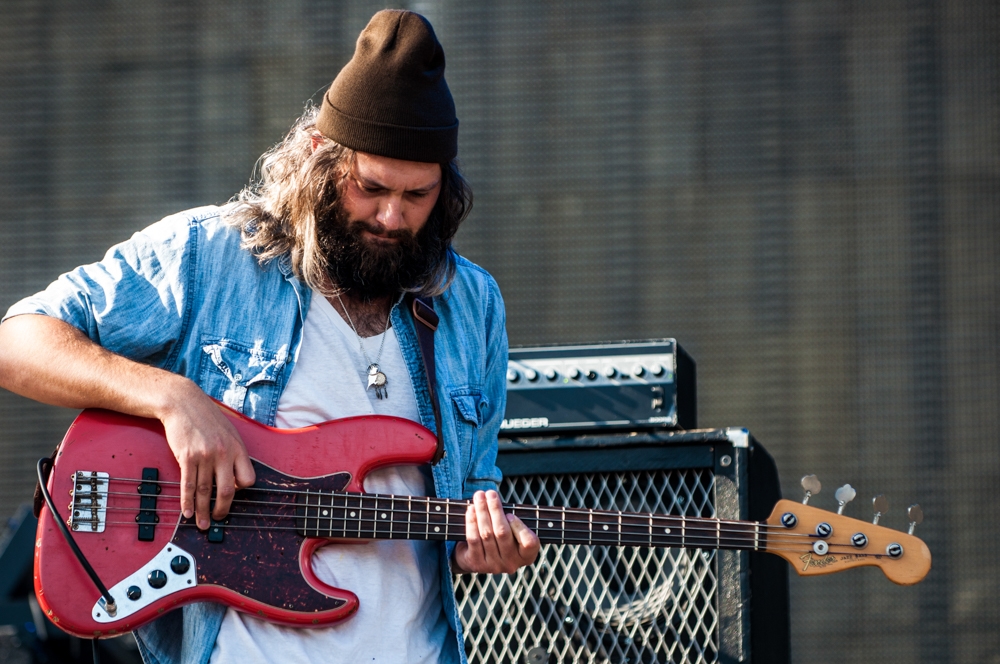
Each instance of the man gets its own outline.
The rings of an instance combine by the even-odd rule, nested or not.
[[[241,439],[210,396],[268,425],[295,427],[357,414],[390,414],[437,426],[412,318],[400,303],[404,291],[432,297],[440,322],[435,334],[436,391],[445,456],[431,468],[394,467],[370,474],[368,491],[473,498],[466,519],[467,540],[457,545],[402,541],[321,547],[312,562],[322,581],[355,591],[360,597],[359,613],[343,623],[316,630],[284,628],[211,604],[194,605],[155,621],[136,635],[145,659],[152,662],[423,661],[459,662],[465,659],[450,572],[512,572],[536,559],[538,538],[515,517],[505,517],[496,492],[496,441],[505,401],[506,341],[503,304],[492,277],[450,251],[451,240],[471,205],[471,196],[455,165],[458,121],[444,76],[444,54],[427,20],[411,12],[386,10],[376,14],[359,38],[355,54],[333,82],[320,108],[307,111],[280,145],[262,157],[261,180],[227,206],[202,208],[169,217],[110,250],[102,262],[65,274],[45,291],[12,306],[0,327],[0,385],[46,403],[76,408],[101,407],[160,420],[181,470],[181,511],[203,529],[227,513],[236,489],[253,485],[254,471]]]

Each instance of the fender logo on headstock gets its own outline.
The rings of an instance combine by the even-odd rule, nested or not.
[[[822,556],[816,556],[811,552],[807,552],[798,558],[804,563],[802,570],[803,572],[812,567],[820,568],[824,568],[837,563],[838,559],[836,556],[829,554]]]
[[[867,556],[860,554],[839,554],[841,555],[828,554],[821,556],[815,556],[813,552],[808,552],[799,557],[803,564],[802,572],[804,572],[811,568],[824,568],[835,564],[839,562],[847,562],[864,560]],[[884,556],[877,554],[870,556],[880,561]]]

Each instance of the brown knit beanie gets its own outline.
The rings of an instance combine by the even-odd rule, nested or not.
[[[429,22],[420,15],[405,10],[383,10],[376,14],[359,36],[354,56],[340,72],[325,95],[315,126],[326,137],[355,150],[398,159],[423,162],[446,163],[457,155],[458,122],[452,97],[444,77],[445,61],[444,53]]]

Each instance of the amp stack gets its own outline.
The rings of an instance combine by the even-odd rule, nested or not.
[[[505,475],[501,489],[505,502],[741,520],[765,520],[781,495],[774,461],[745,428],[697,429],[696,363],[673,338],[593,344],[511,348],[507,376],[507,406],[500,436],[497,464]],[[786,563],[771,555],[725,550],[545,544],[536,563],[512,575],[467,575],[455,579],[469,662],[538,664],[562,662],[790,662]]]

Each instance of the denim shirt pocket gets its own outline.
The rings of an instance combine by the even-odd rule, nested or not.
[[[199,372],[200,386],[210,396],[254,419],[266,418],[273,400],[277,398],[276,387],[281,373],[288,359],[287,351],[284,346],[277,350],[265,349],[261,340],[253,345],[227,338],[206,341],[202,346],[203,355]]]
[[[451,398],[457,414],[456,423],[456,431],[461,454],[462,468],[462,482],[463,486],[470,470],[472,459],[472,453],[478,442],[478,431],[485,417],[484,413],[488,406],[488,399],[478,391],[466,388],[451,391]]]

